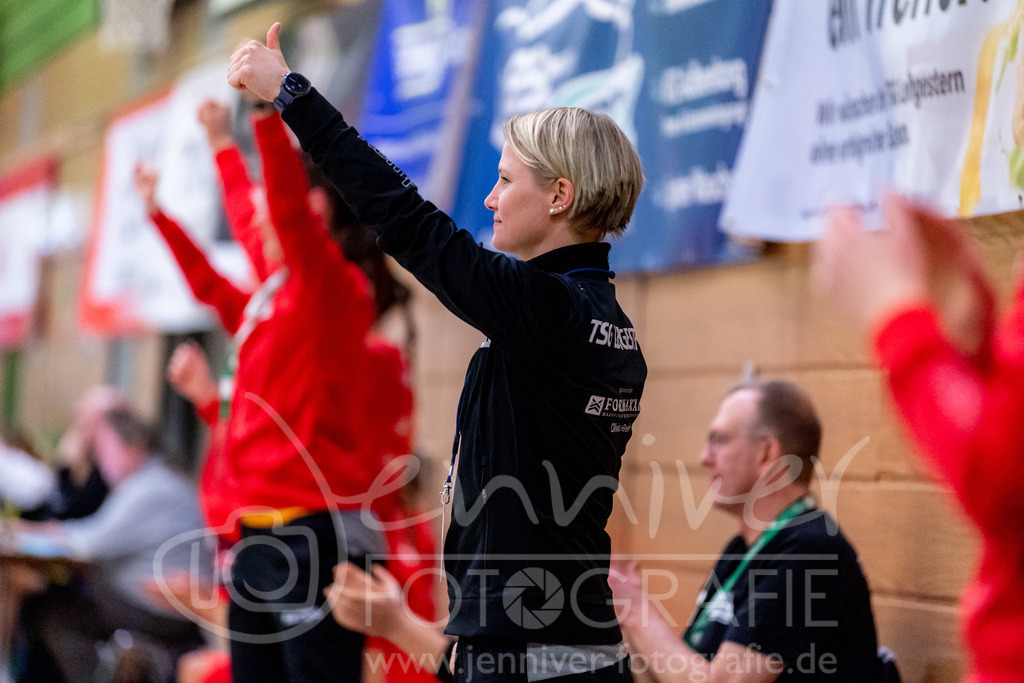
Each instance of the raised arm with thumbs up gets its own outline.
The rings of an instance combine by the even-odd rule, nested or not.
[[[248,42],[238,49],[231,57],[228,70],[228,82],[234,88],[240,91],[247,91],[265,101],[272,101],[279,93],[283,77],[290,72],[280,48],[279,34],[281,27],[280,22],[275,22],[268,31],[266,45],[254,40]]]

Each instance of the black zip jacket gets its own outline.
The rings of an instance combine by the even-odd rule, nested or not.
[[[525,262],[487,250],[420,195],[406,176],[357,134],[315,90],[289,105],[283,117],[362,223],[379,234],[379,244],[457,316],[487,335],[468,368],[457,420],[461,443],[451,522],[444,547],[450,602],[449,635],[501,638],[529,643],[608,644],[621,640],[607,582],[610,542],[604,528],[611,512],[622,456],[636,419],[647,369],[631,323],[618,305],[608,269],[608,243],[590,243],[559,248]]]

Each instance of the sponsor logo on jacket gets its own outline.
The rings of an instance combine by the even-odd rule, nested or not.
[[[604,417],[635,417],[639,412],[639,399],[633,398],[624,399],[618,398],[603,397],[592,395],[589,400],[585,409],[586,414]]]
[[[593,319],[591,320],[592,329],[589,341],[594,344],[624,350],[636,350],[638,346],[634,328],[621,328],[609,322]]]

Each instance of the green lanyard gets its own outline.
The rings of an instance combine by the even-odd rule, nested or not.
[[[716,600],[726,599],[731,601],[731,591],[754,557],[793,519],[814,508],[815,502],[813,496],[804,496],[793,503],[780,513],[768,526],[749,548],[737,567],[722,585],[711,601],[704,600],[698,607],[698,611],[684,635],[684,641],[696,650],[702,641],[711,617],[710,603]]]

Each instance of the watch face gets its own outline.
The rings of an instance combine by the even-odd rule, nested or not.
[[[285,76],[282,86],[288,92],[293,95],[301,95],[306,93],[310,88],[310,81],[299,73],[291,72]]]

